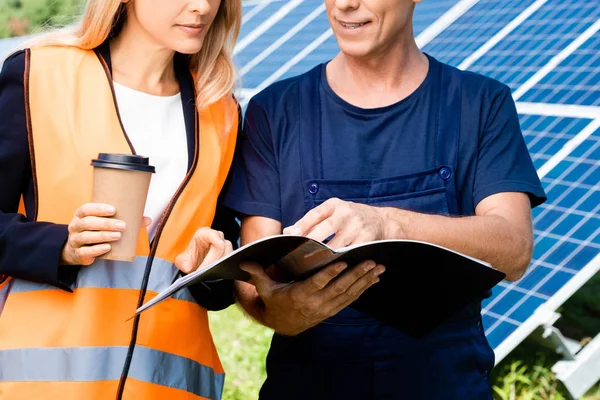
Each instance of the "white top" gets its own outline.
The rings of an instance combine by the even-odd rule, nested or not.
[[[152,223],[148,228],[148,233],[151,240],[154,236],[158,224],[171,199],[184,179],[187,172],[188,157],[187,152],[187,138],[182,103],[180,94],[172,96],[157,96],[137,91],[113,81],[122,123],[127,134],[138,155],[149,157],[149,163],[156,168],[156,173],[152,176],[145,208],[144,215],[152,219]]]

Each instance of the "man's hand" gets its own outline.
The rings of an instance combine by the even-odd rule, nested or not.
[[[231,242],[225,239],[223,233],[207,227],[204,227],[197,230],[185,251],[177,256],[175,260],[175,264],[178,269],[187,274],[216,261],[233,251]]]
[[[252,277],[251,283],[254,284],[263,304],[259,316],[260,322],[281,334],[290,336],[298,334],[328,318],[334,315],[357,299],[360,295],[379,280],[378,276],[384,272],[385,268],[381,265],[377,265],[372,261],[365,261],[339,276],[348,266],[344,263],[335,263],[328,266],[321,271],[304,281],[288,284],[273,281],[260,265],[247,263],[242,265],[242,269],[246,270]],[[249,284],[239,282],[243,285]]]
[[[385,218],[380,208],[341,200],[333,197],[310,211],[302,218],[292,226],[284,229],[283,234],[302,235],[318,241],[322,241],[330,236],[335,235],[327,244],[335,249],[355,244],[384,239],[388,238]]]

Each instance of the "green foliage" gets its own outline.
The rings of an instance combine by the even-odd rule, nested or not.
[[[546,350],[539,348],[536,344],[526,341],[514,350],[506,360],[496,367],[493,378],[494,399],[499,400],[565,400],[570,398],[566,390],[551,370],[551,366],[560,358]],[[600,384],[596,384],[581,400],[600,400]]]
[[[217,348],[226,373],[226,377],[223,400],[249,400],[258,398],[258,392],[266,376],[265,367],[265,359],[272,335],[272,331],[258,324],[242,313],[238,306],[232,306],[225,310],[218,312],[211,312],[209,315],[211,327]]]
[[[539,360],[537,364],[531,369],[521,361],[514,361],[502,369],[499,374],[502,378],[498,380],[497,384],[493,386],[494,393],[497,399],[502,400],[512,400],[516,399],[527,400],[562,400],[566,398],[557,390],[558,383],[550,370],[543,366],[543,360]]]
[[[74,18],[80,13],[82,0],[5,0],[0,2],[0,38],[3,38],[23,35],[39,31],[47,27],[62,26],[73,22]]]

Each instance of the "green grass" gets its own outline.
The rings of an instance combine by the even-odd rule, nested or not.
[[[223,311],[210,314],[211,327],[222,362],[227,373],[223,400],[250,400],[257,399],[260,387],[265,378],[264,362],[268,349],[272,332],[254,322],[244,315],[236,305]],[[562,400],[568,398],[565,390],[551,371],[551,367],[560,357],[530,341],[525,341],[512,352],[496,367],[492,376],[495,399],[500,400]],[[556,325],[568,336],[577,340],[585,340],[600,333],[600,273],[593,278],[559,310],[563,316]],[[582,399],[586,400],[600,400],[600,384],[596,384]]]
[[[513,399],[526,400],[568,400],[567,392],[551,371],[551,367],[560,357],[530,341],[525,341],[497,366],[492,376],[495,398],[499,400],[509,400]],[[600,385],[596,384],[582,399],[585,400],[600,400]]]
[[[265,378],[265,358],[269,347],[272,331],[258,324],[242,313],[237,305],[220,312],[213,312],[209,313],[211,327],[218,351],[226,372],[226,378],[223,400],[249,400],[258,398],[258,392]]]

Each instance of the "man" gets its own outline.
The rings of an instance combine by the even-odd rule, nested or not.
[[[320,241],[330,237],[329,246],[340,247],[366,241],[397,238],[427,241],[482,259],[506,273],[507,280],[515,281],[524,274],[532,254],[531,208],[546,199],[524,142],[509,87],[491,79],[444,65],[418,50],[412,30],[412,16],[417,0],[325,0],[329,20],[342,51],[332,60],[300,76],[276,83],[253,98],[248,105],[240,151],[234,167],[233,181],[224,203],[242,214],[242,243],[247,243],[275,233],[303,234]],[[311,293],[304,282],[284,286],[271,280],[260,268],[251,268],[254,285],[238,283],[239,301],[250,315],[276,331],[267,360],[267,379],[261,391],[261,399],[458,399],[491,399],[489,372],[494,365],[494,356],[481,327],[481,301],[469,305],[423,339],[416,339],[347,307],[329,319],[336,311],[327,295],[304,297],[297,293]],[[356,289],[341,295],[355,299]]]

